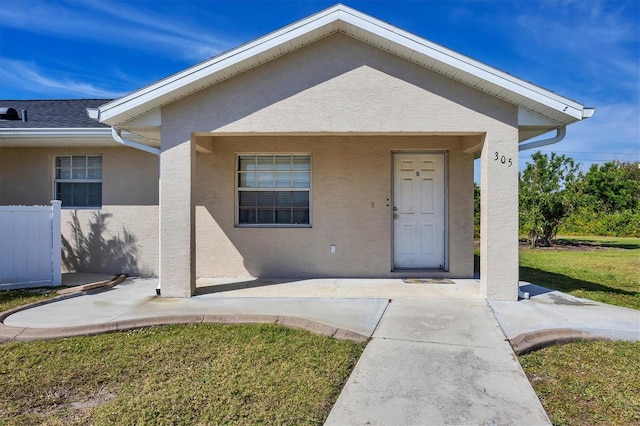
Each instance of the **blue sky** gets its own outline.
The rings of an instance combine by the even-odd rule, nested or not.
[[[587,121],[570,126],[565,141],[541,151],[555,151],[572,157],[585,165],[611,160],[640,161],[640,0],[543,0],[539,1],[501,0],[415,0],[410,1],[343,1],[344,4],[589,106],[596,106],[596,115]],[[286,1],[136,0],[119,1],[113,0],[31,0],[6,2],[0,10],[0,99],[112,98],[120,96],[335,4],[335,1],[291,0]],[[530,153],[521,152],[521,164],[529,158]]]

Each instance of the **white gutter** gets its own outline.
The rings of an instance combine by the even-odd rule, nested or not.
[[[27,138],[39,137],[56,138],[75,138],[98,137],[108,136],[110,132],[109,128],[106,127],[102,128],[12,128],[0,129],[0,137]]]
[[[147,145],[126,139],[122,137],[121,129],[118,129],[114,127],[111,127],[111,133],[113,140],[123,145],[150,153],[159,156],[162,150]],[[86,110],[89,117],[95,120],[100,121],[100,108],[87,108]]]
[[[551,138],[535,141],[524,144],[519,145],[518,151],[526,150],[533,149],[557,143],[564,139],[566,135],[566,125],[556,129],[556,136]]]
[[[121,134],[121,130],[113,127],[111,129],[112,136],[115,141],[129,147],[147,152],[159,156],[162,150],[144,144],[133,141],[123,138]]]
[[[99,122],[100,122],[100,113],[99,108],[86,108],[87,113],[89,117]]]
[[[565,138],[566,134],[566,125],[556,129],[556,136],[549,138],[531,142],[519,145],[519,151],[533,149],[557,143],[561,141]],[[595,111],[595,107],[585,107],[582,111],[582,120],[587,119],[592,117]]]
[[[582,118],[582,119],[586,119],[592,117],[595,111],[595,107],[586,107],[583,109]]]

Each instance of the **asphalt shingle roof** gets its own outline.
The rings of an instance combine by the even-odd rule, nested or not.
[[[22,110],[27,110],[27,123],[20,120],[0,120],[0,128],[100,128],[108,126],[92,119],[87,115],[86,108],[95,108],[110,101],[110,99],[66,99],[64,100],[0,100],[0,108],[14,108],[20,116]]]

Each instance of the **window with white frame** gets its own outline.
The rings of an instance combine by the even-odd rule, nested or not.
[[[54,162],[54,198],[58,200],[62,201],[62,207],[91,208],[101,207],[102,203],[102,155],[70,155],[68,156],[56,156]]]
[[[299,226],[306,227],[310,226],[311,155],[289,154],[242,154],[238,157],[237,170],[237,225],[242,226],[260,225],[271,226]]]

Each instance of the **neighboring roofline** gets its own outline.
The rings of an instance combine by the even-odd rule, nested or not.
[[[559,124],[564,125],[588,118],[591,114],[579,103],[502,71],[410,33],[343,5],[338,4],[189,68],[99,107],[97,111],[92,111],[91,117],[111,126],[118,126],[132,119],[168,104],[191,93],[198,91],[301,47],[302,43],[280,49],[286,43],[318,30],[317,39],[339,32],[348,33],[349,26],[353,26],[413,52],[408,59],[417,62],[421,60],[433,61],[430,65],[422,64],[430,70],[440,66],[456,68],[454,75],[444,74],[453,79],[458,79],[456,75],[475,78],[486,83],[500,93],[490,93],[489,88],[475,87],[503,100],[508,95],[522,97],[523,104],[529,101],[542,107],[519,105],[541,114],[549,109],[561,117]],[[247,67],[235,66],[251,58],[258,58]],[[189,85],[193,85],[187,93],[178,95],[177,91]],[[217,73],[221,73],[219,77],[206,80]],[[421,58],[413,58],[416,52]]]
[[[0,128],[7,129],[31,129],[54,128],[93,128],[108,127],[97,123],[85,114],[86,107],[96,107],[112,101],[114,99],[100,99],[88,98],[70,99],[66,99],[0,99],[0,106],[7,106],[15,109],[19,112],[22,111],[21,120],[12,121],[6,120],[0,120]]]

